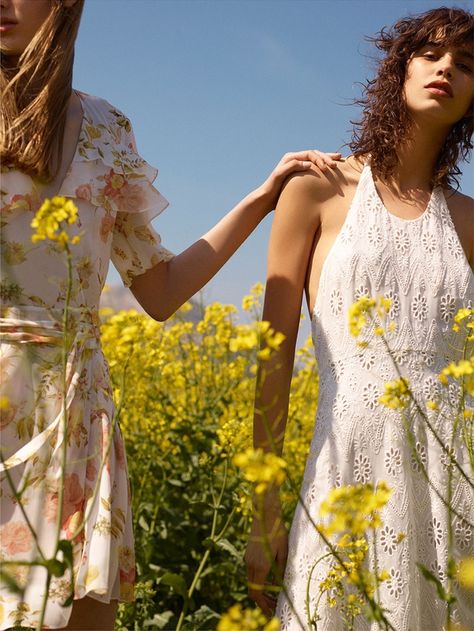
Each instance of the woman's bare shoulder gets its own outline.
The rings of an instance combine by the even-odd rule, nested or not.
[[[462,245],[472,266],[474,266],[474,232],[473,228],[474,222],[474,198],[452,189],[446,189],[444,192],[446,201],[455,227]]]
[[[364,165],[351,156],[349,158],[338,161],[336,168],[328,168],[323,171],[314,166],[308,171],[297,173],[289,177],[284,187],[285,195],[291,195],[292,198],[300,200],[304,199],[311,200],[317,204],[322,204],[333,198],[341,197],[345,197],[348,190],[352,190],[357,184]]]
[[[455,190],[451,189],[445,189],[444,192],[447,203],[450,210],[461,213],[466,214],[472,219],[474,211],[474,198]]]

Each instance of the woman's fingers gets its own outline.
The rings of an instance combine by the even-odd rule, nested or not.
[[[322,171],[336,167],[339,160],[343,159],[340,153],[325,153],[318,150],[306,150],[297,152],[290,152],[284,155],[265,182],[258,189],[260,194],[265,201],[265,213],[274,209],[283,185],[286,179],[293,173],[309,170],[313,165]]]
[[[340,153],[336,152],[327,153],[316,150],[307,150],[303,151],[286,153],[281,162],[286,163],[295,160],[299,162],[309,162],[315,165],[322,170],[325,170],[328,166],[334,169],[337,165],[337,162],[341,160],[342,156]]]

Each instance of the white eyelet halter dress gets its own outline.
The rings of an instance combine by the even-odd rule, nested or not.
[[[460,396],[454,384],[443,388],[437,376],[445,365],[461,358],[458,335],[452,330],[454,316],[460,307],[473,307],[474,277],[459,241],[442,189],[435,188],[425,212],[416,220],[403,220],[387,211],[377,193],[369,164],[365,165],[345,221],[324,263],[311,325],[319,371],[319,398],[315,429],[300,495],[315,522],[320,522],[319,507],[332,487],[385,480],[394,492],[382,512],[383,524],[377,534],[378,567],[387,571],[390,578],[381,584],[381,600],[387,611],[387,618],[397,631],[441,631],[445,624],[446,608],[437,597],[435,586],[424,579],[415,563],[421,562],[446,585],[448,511],[421,471],[422,462],[434,486],[446,496],[449,459],[413,406],[408,410],[418,459],[410,446],[399,410],[389,409],[378,403],[386,382],[399,378],[393,361],[378,336],[366,334],[367,348],[361,348],[348,330],[348,309],[361,295],[386,296],[392,300],[389,317],[397,327],[386,337],[403,376],[407,378],[416,398],[446,445],[451,435],[450,412]],[[318,563],[309,580],[312,565],[328,551],[299,503],[290,533],[285,583],[292,606],[281,592],[277,608],[282,631],[304,630],[335,631],[346,629],[340,606],[330,606],[325,595],[319,600],[317,627],[310,624],[320,592],[319,585],[328,572],[330,558]],[[474,496],[472,486],[456,470],[453,474],[452,504],[458,514],[452,520],[455,560],[474,555]],[[474,630],[474,594],[457,588],[453,619]],[[469,475],[467,452],[458,433],[454,445],[455,455]],[[358,615],[353,629],[376,631],[377,625]],[[428,410],[426,402],[440,398],[439,411]],[[398,533],[405,533],[405,539],[397,543]]]

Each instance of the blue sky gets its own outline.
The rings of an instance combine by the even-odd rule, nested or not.
[[[474,9],[474,2],[363,0],[87,0],[76,49],[75,88],[106,98],[131,118],[141,155],[160,170],[156,185],[172,204],[154,223],[168,248],[178,253],[198,238],[243,196],[261,183],[284,152],[314,147],[325,150],[341,150],[350,137],[350,119],[358,116],[350,101],[359,94],[358,83],[372,74],[372,46],[363,39],[404,16],[444,5]],[[257,281],[265,281],[267,243],[271,219],[267,218],[205,290],[204,299],[239,304],[243,295]],[[473,167],[466,164],[461,190],[474,196]],[[109,283],[119,282],[115,272],[110,272]]]

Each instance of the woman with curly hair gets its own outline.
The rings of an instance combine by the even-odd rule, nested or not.
[[[447,577],[448,545],[452,548],[454,561],[474,554],[474,500],[472,480],[451,464],[449,403],[440,398],[439,409],[426,411],[439,441],[412,405],[407,412],[409,428],[405,428],[398,410],[384,408],[379,401],[386,383],[399,378],[394,358],[422,410],[439,398],[438,374],[448,362],[460,360],[454,343],[453,318],[459,308],[472,305],[474,293],[474,261],[473,200],[454,189],[461,159],[469,156],[473,126],[473,14],[460,9],[440,8],[399,21],[372,40],[383,53],[376,77],[365,85],[362,116],[349,146],[354,153],[330,173],[293,175],[279,198],[269,243],[268,270],[263,318],[286,337],[280,349],[260,370],[254,421],[254,447],[282,452],[295,347],[303,291],[309,308],[319,370],[319,398],[315,429],[289,541],[283,522],[278,488],[272,486],[258,499],[246,555],[250,595],[268,615],[276,608],[283,631],[310,629],[336,631],[351,623],[354,629],[378,629],[339,601],[337,590],[321,593],[334,560],[314,524],[320,520],[320,505],[332,488],[386,482],[393,492],[382,512],[382,526],[374,549],[369,550],[369,567],[385,570],[379,593],[389,627],[398,631],[437,631],[445,627],[447,606],[437,595],[434,579],[440,590],[450,591]],[[347,310],[363,297],[382,296],[392,324],[385,334],[394,359],[372,329],[356,339],[348,328]],[[454,583],[455,602],[449,605],[450,617],[474,629],[474,599]],[[270,579],[284,572],[284,591],[276,602]],[[457,434],[452,448],[458,462],[467,463],[465,447]],[[419,571],[420,562],[434,578],[429,582]],[[346,603],[358,600],[348,589]]]

